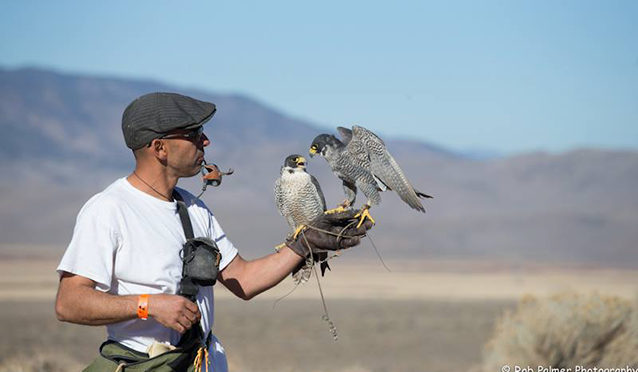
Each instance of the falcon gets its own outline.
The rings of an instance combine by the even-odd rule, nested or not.
[[[425,213],[425,209],[419,198],[431,198],[433,197],[417,190],[413,187],[396,161],[388,151],[383,140],[368,129],[354,125],[351,130],[343,127],[336,128],[343,139],[341,140],[330,134],[321,134],[314,139],[309,150],[310,158],[318,154],[325,158],[335,175],[343,181],[343,187],[346,198],[339,207],[327,212],[340,211],[354,204],[358,189],[366,196],[367,200],[359,216],[361,219],[359,225],[367,218],[374,222],[368,211],[372,205],[378,205],[381,201],[380,192],[390,190],[395,191],[403,201],[415,210]]]
[[[286,220],[291,229],[293,240],[314,220],[326,211],[326,204],[324,195],[318,182],[315,177],[306,172],[306,160],[302,155],[294,154],[286,158],[280,172],[280,176],[276,181],[274,190],[276,205],[279,212]],[[292,274],[297,282],[306,282],[310,274],[310,268],[306,265],[298,272]],[[329,267],[325,260],[321,265],[322,276]],[[321,260],[327,259],[327,253],[314,254]]]

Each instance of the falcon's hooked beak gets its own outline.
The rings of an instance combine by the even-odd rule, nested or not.
[[[315,156],[317,153],[317,147],[316,145],[312,145],[309,150],[309,154],[311,158]]]
[[[297,157],[295,161],[296,161],[297,166],[302,167],[302,168],[306,166],[307,162],[305,158],[301,156],[300,156],[298,157]]]

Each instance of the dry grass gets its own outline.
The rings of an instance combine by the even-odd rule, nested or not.
[[[618,297],[598,294],[585,295],[572,293],[565,293],[541,299],[530,296],[521,301],[516,311],[506,313],[498,323],[495,335],[486,348],[484,371],[495,371],[506,365],[531,366],[535,369],[539,366],[576,369],[576,366],[606,368],[638,367],[638,304]]]
[[[85,366],[81,365],[77,360],[68,357],[62,353],[53,353],[49,351],[40,352],[40,351],[33,352],[15,355],[3,359],[0,365],[0,372],[60,372],[81,371]]]
[[[333,342],[326,323],[321,320],[321,303],[317,300],[284,300],[273,309],[271,300],[259,300],[248,302],[222,299],[217,301],[215,332],[226,348],[232,372],[303,371],[375,372],[380,371],[435,371],[466,370],[480,363],[482,348],[494,325],[496,319],[503,309],[514,305],[510,303],[359,300],[328,300],[330,313],[338,328],[339,341]],[[58,355],[70,361],[64,364],[78,366],[87,364],[96,356],[98,347],[106,335],[103,328],[84,327],[56,322],[51,302],[33,302],[0,302],[0,322],[7,337],[0,339],[0,369],[23,361],[24,372],[58,371]],[[37,355],[46,365],[30,359],[30,355]],[[65,370],[78,371],[79,367]]]
[[[388,274],[377,261],[367,265],[346,265],[347,261],[336,259],[332,271],[322,282],[330,313],[338,329],[339,341],[334,342],[324,321],[316,284],[313,280],[273,307],[273,302],[293,288],[290,280],[248,303],[233,298],[222,286],[216,287],[215,332],[226,348],[232,372],[304,371],[373,372],[400,371],[476,371],[481,369],[483,346],[492,334],[497,320],[504,310],[512,309],[525,292],[544,297],[568,289],[587,293],[596,290],[630,298],[636,291],[636,271],[604,269],[525,267],[510,268],[491,264],[448,262],[413,263],[388,262],[394,272]],[[0,322],[5,337],[0,338],[0,371],[35,372],[78,371],[96,356],[98,347],[105,337],[105,329],[60,323],[55,319],[53,307],[57,278],[54,269],[58,261],[24,260],[11,259],[0,262]],[[605,308],[592,303],[591,321],[598,319]],[[618,336],[615,342],[629,345],[634,336],[626,332]],[[618,313],[607,313],[611,319],[616,315],[625,317],[623,300],[618,300]],[[504,319],[495,340],[507,333]],[[507,341],[502,341],[498,354],[505,355]],[[500,363],[496,357],[489,357],[491,365]],[[569,314],[568,305],[563,313]]]
[[[447,261],[415,262],[397,261],[387,262],[393,272],[387,272],[378,261],[354,265],[348,256],[330,261],[333,271],[321,280],[327,296],[333,299],[364,299],[460,301],[477,300],[518,301],[525,294],[544,296],[567,291],[586,292],[597,291],[629,298],[636,294],[637,288],[635,279],[638,275],[638,270],[577,267],[567,268],[527,265],[507,266],[490,263]],[[9,259],[0,261],[0,301],[18,300],[23,301],[41,301],[54,300],[58,277],[54,270],[59,260],[38,260]],[[290,298],[317,300],[318,292],[314,278],[309,285],[299,287]],[[291,281],[287,281],[261,295],[261,299],[274,300],[286,294],[293,286]],[[216,286],[216,298],[229,298],[233,296],[222,286]]]

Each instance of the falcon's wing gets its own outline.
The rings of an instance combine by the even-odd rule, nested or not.
[[[337,127],[337,129],[342,139],[343,144],[346,145],[350,142],[353,136],[352,132],[353,131],[344,127]]]
[[[284,194],[282,190],[281,189],[281,182],[280,178],[277,178],[275,185],[274,191],[275,197],[275,201],[278,212],[284,217],[287,217],[284,213],[284,207],[285,203],[284,198]]]
[[[312,175],[310,175],[312,183],[316,189],[318,195],[320,199],[322,204],[322,208],[324,212],[327,210],[326,205],[325,197],[323,193],[320,185],[316,178]]]
[[[353,166],[363,168],[363,170],[356,170],[359,172],[371,172],[370,165],[370,158],[368,149],[365,143],[363,142],[361,137],[355,134],[353,136],[353,132],[344,128],[341,129],[347,130],[351,134],[348,140],[347,149],[348,153],[350,156],[350,161]]]
[[[360,141],[366,149],[370,162],[370,169],[375,179],[382,184],[380,188],[386,187],[397,192],[401,199],[412,208],[424,212],[425,211],[414,189],[396,161],[388,151],[383,141],[376,135],[372,132],[360,126],[353,126],[353,138]]]

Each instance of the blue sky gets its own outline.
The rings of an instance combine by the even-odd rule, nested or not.
[[[283,112],[328,127],[357,123],[386,136],[420,139],[457,150],[484,149],[513,153],[539,150],[566,151],[580,147],[598,147],[610,149],[638,149],[638,1],[447,1],[443,2],[299,1],[242,2],[194,1],[6,1],[0,16],[0,67],[40,66],[67,72],[153,79],[184,87],[193,87],[221,93],[238,93],[251,96]]]

